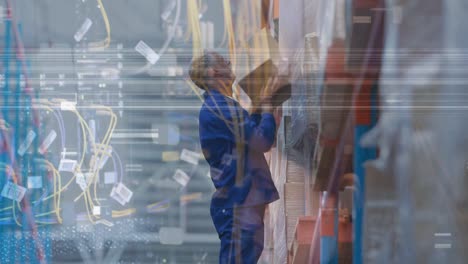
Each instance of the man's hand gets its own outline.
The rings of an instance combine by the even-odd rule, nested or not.
[[[262,103],[261,108],[263,113],[273,113],[274,109],[273,105],[271,101],[271,98],[267,99],[265,99]]]
[[[258,99],[255,103],[251,108],[251,113],[272,112],[274,111],[273,101],[273,97],[287,80],[283,77],[279,77],[276,73],[275,75],[269,78],[266,85],[261,91],[261,93]]]
[[[276,89],[274,86],[276,84],[277,80],[277,76],[275,74],[274,76],[269,78],[266,85],[261,89],[261,93],[259,97],[253,103],[252,101],[252,106],[250,112],[253,113],[259,114],[263,112],[272,112],[273,110],[272,103],[272,99],[271,92],[269,91]]]
[[[259,101],[261,106],[262,112],[266,112],[271,113],[274,111],[272,100],[273,95],[275,94],[280,87],[278,79],[279,80],[277,75],[270,77],[267,83],[265,88],[262,91],[262,93]]]

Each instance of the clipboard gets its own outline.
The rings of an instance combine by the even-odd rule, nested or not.
[[[258,105],[260,97],[263,93],[270,78],[278,73],[279,57],[279,50],[277,41],[272,37],[266,29],[263,29],[255,35],[241,52],[240,56],[238,56],[240,59],[236,69],[236,74],[240,80],[238,84],[251,100],[252,105]],[[291,85],[287,79],[282,76],[278,76],[278,79],[280,87],[272,97],[273,106],[277,107],[287,100],[291,97]]]

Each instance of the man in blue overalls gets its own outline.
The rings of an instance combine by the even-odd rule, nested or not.
[[[193,82],[204,91],[204,102],[201,108],[199,118],[199,133],[204,156],[210,166],[210,174],[216,190],[212,198],[210,211],[213,222],[221,241],[219,263],[242,264],[257,263],[263,250],[264,240],[264,226],[263,219],[267,204],[279,199],[278,191],[275,187],[264,155],[271,147],[275,140],[276,128],[271,98],[264,96],[262,102],[255,114],[249,115],[232,96],[232,88],[235,78],[231,68],[230,62],[215,52],[205,52],[202,56],[193,60],[189,74]],[[270,90],[275,90],[276,81],[269,80]]]

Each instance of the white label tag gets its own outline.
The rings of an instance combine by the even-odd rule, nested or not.
[[[76,160],[62,159],[61,161],[60,159],[59,169],[58,169],[59,171],[74,172],[75,168],[76,168],[77,162]]]
[[[135,50],[142,55],[152,64],[154,64],[159,60],[160,56],[144,42],[142,41],[138,41],[140,42],[136,45]]]
[[[44,140],[39,149],[39,153],[44,154],[56,138],[57,136],[57,134],[55,130],[52,130]]]
[[[120,195],[124,200],[124,201],[129,202],[132,196],[133,196],[133,192],[124,185],[125,184],[119,183],[116,188],[116,193]]]
[[[353,23],[356,24],[370,24],[371,22],[371,16],[353,16]]]
[[[84,36],[88,31],[90,28],[92,24],[92,21],[88,18],[86,18],[86,19],[78,30],[74,35],[74,37],[75,41],[79,42]]]
[[[24,198],[25,194],[27,189],[23,187],[8,181],[6,185],[4,187],[1,193],[2,196],[16,201],[19,202]]]
[[[188,183],[190,179],[190,177],[183,171],[179,169],[177,169],[173,177],[173,179],[183,186],[185,187]]]
[[[86,173],[85,172],[84,177],[87,185],[88,185],[92,183],[94,175],[94,173],[90,172]]]
[[[99,165],[99,169],[103,169],[108,160],[110,155],[111,155],[112,150],[111,149],[109,155],[107,155],[107,153],[102,155],[100,161]]]
[[[61,153],[61,158],[64,159],[68,156],[76,156],[79,154],[76,152],[67,152],[65,147],[64,149],[63,147],[63,151]]]
[[[98,169],[97,166],[98,162],[99,164],[99,159],[98,161],[95,155],[93,155],[90,160],[89,166],[90,170],[95,171]]]
[[[64,111],[75,111],[76,109],[76,102],[64,101],[62,101],[60,105],[61,110]]]
[[[82,191],[86,191],[85,190],[87,186],[86,180],[84,174],[82,173],[76,173],[75,176],[76,183],[79,185]]]
[[[133,196],[133,192],[130,191],[126,186],[121,183],[120,183],[116,186],[114,186],[111,192],[110,196],[120,204],[123,206],[128,202],[129,202],[132,196]]]
[[[99,206],[93,206],[93,210],[92,211],[93,215],[95,215],[99,216],[101,213],[101,207]]]
[[[28,133],[26,138],[24,142],[19,146],[18,150],[18,154],[21,156],[23,156],[33,141],[35,139],[36,135],[34,131],[30,130]]]
[[[27,185],[29,189],[42,188],[42,177],[40,176],[30,176],[27,181]]]
[[[183,149],[181,153],[180,158],[181,160],[185,161],[194,165],[198,165],[199,160],[200,156],[201,155],[197,153],[186,149]]]
[[[115,185],[112,189],[110,196],[112,198],[117,201],[117,202],[123,206],[127,203],[125,201],[119,194],[118,195],[116,191],[116,187]]]
[[[89,125],[91,132],[91,137],[90,139],[95,141],[96,143],[96,124],[95,120],[89,120]]]
[[[107,153],[101,153],[100,157],[97,162],[96,160],[96,156],[94,155],[93,155],[90,162],[90,167],[95,169],[96,171],[96,161],[98,165],[99,163],[99,169],[103,169],[109,158],[112,153],[112,148],[110,145],[107,149]]]
[[[116,181],[116,173],[114,172],[105,172],[104,175],[104,184],[114,184]]]
[[[75,180],[76,178],[76,182],[84,192],[86,189],[92,182],[94,174],[92,173],[76,173],[75,176],[76,174]]]

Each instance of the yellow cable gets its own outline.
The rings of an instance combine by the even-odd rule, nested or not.
[[[101,161],[102,160],[104,155],[111,157],[112,155],[109,150],[109,145],[113,132],[115,129],[117,122],[117,117],[113,112],[111,108],[103,106],[98,106],[96,107],[102,108],[110,113],[110,120],[108,129],[106,134],[101,145],[103,147],[96,153],[95,154],[95,160],[96,160],[100,153],[101,157],[97,160]],[[96,177],[93,182],[94,182],[94,193],[95,199],[98,204],[100,204],[100,203],[97,199],[97,177]],[[100,169],[99,166],[96,166],[97,170],[96,174],[98,175]]]
[[[41,200],[43,201],[47,200],[53,197],[55,210],[35,215],[36,217],[45,215],[56,214],[58,222],[62,224],[62,220],[60,214],[60,204],[61,192],[67,188],[73,181],[76,177],[76,173],[65,186],[61,187],[61,176],[57,169],[50,162],[46,160],[46,163],[52,171],[54,175],[54,194],[48,196]],[[115,128],[117,118],[110,108],[105,108],[110,111],[111,115],[111,121],[107,132],[104,138],[102,148],[98,151],[96,150],[96,146],[94,138],[92,138],[91,130],[85,121],[77,111],[74,111],[78,118],[82,127],[83,134],[84,138],[84,149],[88,148],[87,147],[87,140],[85,130],[86,129],[91,136],[92,141],[94,150],[99,156],[100,152],[105,152],[108,148],[108,144],[109,144],[112,133]],[[89,207],[94,205],[91,198],[89,192],[88,188],[85,197],[85,203],[89,219],[93,222],[90,212]],[[16,207],[13,201],[13,206],[8,207],[0,209],[0,211],[4,211],[12,208],[13,213],[13,217],[17,225],[21,227],[21,223],[18,220],[16,216]],[[6,164],[0,164],[0,165],[4,165],[6,171],[11,172],[13,177],[13,181],[16,183],[17,180],[13,170]],[[75,172],[79,172],[82,164],[81,162]],[[50,107],[46,106],[44,108],[48,110],[53,111]],[[103,153],[103,155],[111,155],[108,153]],[[45,224],[52,224],[45,222],[39,222]],[[18,204],[19,208],[21,208],[19,201]],[[97,198],[96,191],[95,191],[95,195]],[[100,217],[94,216],[98,219]],[[10,219],[9,217],[4,219]],[[96,183],[96,180],[93,181]],[[95,180],[95,174],[94,177]]]
[[[13,209],[12,207],[13,218],[16,224],[21,227],[22,225],[18,220],[16,217],[16,211],[15,200],[14,202],[13,200],[12,205]]]
[[[110,113],[110,120],[108,129],[103,139],[101,144],[96,144],[96,140],[92,134],[91,129],[79,112],[75,110],[71,110],[77,117],[80,123],[83,135],[83,155],[81,160],[75,171],[73,177],[61,188],[61,177],[59,173],[51,163],[47,163],[54,173],[55,179],[54,181],[54,194],[43,199],[43,201],[54,197],[54,205],[56,210],[44,214],[49,214],[56,213],[59,223],[63,222],[59,213],[60,207],[60,193],[70,185],[76,177],[76,173],[80,173],[84,158],[84,152],[87,148],[87,134],[89,135],[94,153],[95,162],[100,161],[104,155],[112,155],[108,152],[111,135],[115,129],[117,121],[117,117],[113,112],[111,108],[103,106],[96,106],[97,109],[100,108]],[[97,176],[99,172],[99,164],[94,164],[93,176],[91,180],[87,185],[86,189],[75,199],[75,203],[83,195],[89,220],[94,224],[93,216],[90,212],[90,209],[95,206],[89,191],[90,184],[94,182],[94,193],[95,199],[98,205],[96,185],[97,181]],[[57,181],[58,187],[55,184]],[[99,219],[99,217],[95,216],[94,217]],[[99,145],[99,148],[96,147]]]
[[[89,218],[90,222],[94,224],[94,219],[93,221],[92,214],[90,212],[89,207],[87,195],[85,195],[84,198],[85,203],[85,207],[87,212],[88,220]]]
[[[16,217],[16,208],[15,201],[12,201],[12,206],[10,206],[0,209],[0,211],[5,211],[11,209],[13,214],[13,219],[14,217],[15,222],[18,226],[22,226],[21,225],[18,221]],[[6,171],[7,173],[12,172],[12,171],[11,167],[7,164],[3,163],[0,163],[0,166],[4,166],[1,169]],[[15,175],[13,178],[15,184],[17,184],[16,177]],[[4,219],[10,219],[10,217],[6,218]]]
[[[84,126],[85,130],[87,130],[88,133],[90,137],[92,145],[95,154],[96,152],[96,148],[95,139],[93,135],[91,130],[84,119],[78,111],[74,110],[73,111],[78,118],[80,123]],[[85,151],[84,149],[83,152]]]
[[[86,122],[82,123],[83,122],[80,122],[80,126],[82,131],[83,137],[83,150],[85,150],[87,147],[87,137],[85,131],[85,124],[88,128],[89,131],[89,126],[87,126]],[[44,108],[50,111],[54,111],[52,108],[46,105],[45,106],[45,102],[41,102],[43,103],[35,106],[35,107],[40,108]],[[82,165],[84,161],[85,155],[85,151],[83,151],[83,153],[80,161],[78,164],[77,168],[80,168]],[[67,100],[61,99],[56,99],[57,102],[60,103]],[[71,111],[74,112],[76,114],[78,113],[77,117],[80,114],[75,110],[76,111]],[[53,103],[48,103],[51,105],[53,105]],[[80,118],[79,121],[81,121]]]
[[[94,154],[94,161],[95,163],[99,161],[99,163],[100,163],[103,158],[104,155],[111,157],[111,153],[109,152],[105,153],[109,148],[109,143],[117,122],[117,117],[113,112],[111,108],[109,107],[98,105],[99,106],[95,106],[97,110],[98,109],[100,108],[108,112],[110,116],[110,120],[108,129],[103,139],[101,144],[102,148],[99,148]],[[96,171],[92,181],[94,185],[94,198],[97,204],[100,205],[100,203],[98,199],[97,198],[97,176],[95,175],[99,175],[100,167],[99,169],[99,164],[95,164],[94,164]]]
[[[0,213],[1,211],[5,211],[9,209],[12,209],[15,221],[17,224],[17,225],[21,226],[21,224],[17,221],[16,216],[16,206],[11,206],[4,208],[0,209]],[[57,209],[55,201],[54,204],[55,210],[50,212],[42,213],[38,215],[34,215],[37,216],[49,215],[57,212]],[[54,194],[49,196],[47,199],[47,197],[41,201],[43,201],[46,200],[57,195],[57,192],[55,188],[55,182],[54,184]],[[54,170],[55,169],[51,163],[47,161],[46,161],[50,167],[51,166]],[[17,202],[18,208],[21,208],[19,202]],[[61,191],[64,189],[60,190]],[[60,220],[60,217],[59,218]]]
[[[249,12],[248,6],[247,5],[248,1],[241,1],[240,4],[241,5],[240,10],[242,10],[242,11],[238,13],[236,24],[237,34],[238,39],[240,43],[244,44],[246,41],[246,30],[248,23],[249,20],[247,16]]]
[[[53,182],[54,186],[54,194],[49,196],[45,198],[41,201],[44,201],[52,197],[54,197],[54,206],[55,210],[50,212],[42,213],[34,216],[40,216],[49,215],[55,213],[57,214],[57,218],[61,224],[61,218],[58,212],[60,209],[59,204],[60,206],[60,193],[66,188],[62,188],[62,189],[58,191],[56,184],[56,179],[58,179],[60,185],[60,175],[53,165],[53,164],[46,160],[45,161],[48,166],[52,170],[54,174],[54,178]],[[21,224],[17,221],[16,216],[16,206],[13,206],[1,209],[0,208],[0,212],[8,209],[12,209],[13,211],[14,218],[17,225],[21,226]],[[44,105],[43,108],[44,108],[50,111],[54,110],[49,107]],[[17,202],[18,208],[22,208],[19,202]],[[57,195],[59,195],[59,197],[57,200]],[[8,164],[6,167],[9,168]]]
[[[80,161],[78,165],[79,168],[81,168],[83,164],[87,147],[87,140],[88,142],[87,136],[85,131],[85,127],[83,123],[80,119],[80,126],[82,131],[83,139],[83,143],[82,156]]]
[[[58,199],[57,198],[58,193],[57,192],[57,182],[56,184],[57,178],[56,174],[53,170],[52,174],[53,172],[53,184],[54,192],[53,205],[55,210],[53,211],[56,212],[58,211],[57,208]]]
[[[96,198],[98,198],[97,193],[97,176],[96,178],[93,182],[94,186],[93,185],[94,189],[94,198],[98,205],[100,205],[100,203],[98,199]],[[110,159],[112,155],[112,154],[108,152],[101,154],[101,159],[99,159],[100,162],[102,158],[104,158],[103,156],[105,155],[109,157]],[[100,169],[98,167],[96,174],[99,175],[99,173]]]
[[[97,0],[102,17],[104,21],[105,26],[107,35],[105,39],[101,41],[89,43],[90,49],[96,50],[99,49],[104,49],[108,47],[109,47],[111,40],[111,30],[109,20],[104,6],[102,2],[102,0]]]
[[[77,201],[80,197],[84,195],[85,200],[84,200],[87,212],[88,217],[91,222],[94,223],[94,221],[90,213],[89,207],[93,207],[94,205],[92,199],[88,199],[88,198],[85,194],[89,193],[89,188],[90,184],[87,183],[87,186],[85,190],[76,198],[75,198],[74,202],[78,202]],[[74,110],[73,111],[78,118],[80,122],[84,127],[87,131],[90,137],[92,145],[95,154],[97,152],[96,149],[95,139],[93,135],[91,130],[84,119],[78,111]],[[94,173],[93,178],[94,180],[95,175]]]
[[[64,190],[68,188],[69,185],[73,182],[76,177],[76,174],[74,174],[70,180],[62,187],[58,190],[58,193],[60,193]],[[56,195],[58,194],[54,193],[54,194],[48,196],[41,200],[44,201],[45,201],[55,196]],[[59,173],[53,166],[51,163],[50,166],[51,164],[53,169],[54,168],[57,172],[58,173]],[[80,170],[76,171],[79,172],[80,172]]]
[[[0,209],[0,212],[5,211],[13,208],[11,207],[13,206],[8,206],[10,207],[7,207]]]
[[[223,4],[225,24],[225,32],[227,32],[228,41],[229,45],[230,57],[233,69],[234,68],[235,70],[237,61],[236,58],[236,51],[235,38],[233,25],[232,18],[231,5],[230,0],[223,0]]]
[[[61,176],[57,169],[53,166],[53,164],[46,160],[44,160],[49,169],[51,170],[54,176],[53,182],[54,186],[54,192],[53,194],[48,196],[41,200],[41,202],[43,202],[53,197],[54,199],[54,210],[52,211],[47,212],[39,214],[36,214],[35,217],[53,214],[55,213],[60,224],[62,221],[59,210],[60,211],[61,210],[60,205],[61,193],[68,185],[68,184],[72,182],[73,178],[67,184],[67,186],[61,187]],[[56,182],[58,182],[59,186],[58,187]]]
[[[60,191],[58,190],[62,188],[61,187],[61,177],[57,170],[57,173],[55,173],[55,177],[57,178],[57,182],[58,186],[57,189],[59,192],[57,192],[58,197],[57,202],[55,208],[56,212],[57,220],[60,224],[62,223],[62,219],[60,213],[61,207],[60,209],[61,195],[61,189]]]
[[[38,224],[38,226],[48,225],[52,225],[57,223],[55,222],[49,222],[39,221],[35,221],[36,224]]]
[[[189,29],[188,34],[192,33],[191,34],[192,36],[193,56],[195,57],[201,54],[201,35],[199,19],[199,11],[198,6],[196,1],[187,1],[187,7],[188,25]]]
[[[57,198],[56,200],[56,196],[60,194],[60,193],[64,188],[59,191],[57,191],[56,180],[58,178],[59,182],[61,178],[56,176],[58,172],[52,164],[46,160],[45,161],[49,167],[50,168],[54,171],[54,194],[49,196],[44,199],[43,200],[43,201],[48,199],[52,197],[54,197],[54,205],[55,209],[54,211],[38,214],[35,215],[35,217],[53,214],[56,213],[58,217],[59,222],[61,223],[61,218],[59,214],[58,213],[59,207],[57,211],[57,205],[59,206],[60,204],[60,195],[58,200]],[[16,206],[17,204],[18,208],[21,208],[20,202],[16,202],[15,206],[15,202],[13,200],[13,206],[11,206],[4,208],[0,209],[0,211],[4,211],[10,209],[11,209],[13,214],[13,218],[18,226],[22,226],[22,225],[18,220],[16,216]],[[3,167],[8,171],[12,171],[11,170],[8,165],[4,164],[0,164],[1,165],[7,165]],[[6,218],[4,219],[8,219],[10,218]]]
[[[161,201],[157,202],[150,204],[145,207],[149,208],[154,207],[154,206],[164,204],[164,205],[168,205],[167,202],[168,201]]]
[[[48,215],[55,214],[62,209],[58,209],[60,210],[56,210],[42,213],[38,214],[33,215],[36,217],[38,217]]]
[[[91,130],[84,119],[78,111],[74,110],[72,112],[77,116],[81,126],[82,126],[82,130],[84,139],[83,142],[83,146],[84,146],[82,159],[80,162],[78,167],[81,167],[84,160],[84,154],[87,147],[87,137],[85,131],[86,130],[90,136],[91,143],[93,146],[94,149],[95,147],[95,140],[92,134]]]
[[[118,218],[127,216],[132,214],[136,212],[136,208],[130,208],[125,210],[119,211],[112,210],[112,218]]]
[[[113,112],[111,108],[103,106],[94,106],[97,108],[102,108],[110,113],[111,118],[110,123],[102,144],[103,148],[98,148],[97,150],[95,140],[93,145],[94,151],[94,168],[97,170],[93,172],[93,177],[91,181],[94,185],[94,190],[95,200],[98,205],[101,205],[97,198],[97,176],[99,172],[99,164],[95,164],[101,161],[102,155],[106,155],[110,156],[112,154],[107,153],[100,155],[103,151],[108,149],[111,137],[116,125],[117,121],[117,116]],[[75,198],[75,202],[81,198],[89,189],[90,184],[88,184],[86,190],[82,192],[79,196]],[[79,118],[84,122],[86,122],[80,116]],[[90,131],[89,129],[88,127],[88,131]]]

